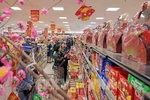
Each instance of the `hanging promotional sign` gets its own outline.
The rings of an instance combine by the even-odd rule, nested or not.
[[[55,30],[56,26],[55,24],[51,24],[50,27],[51,30]]]
[[[62,31],[62,34],[65,34],[65,31]]]
[[[31,31],[33,30],[31,30],[33,26],[32,22],[30,21],[27,22],[27,27],[26,34],[28,37],[32,37],[32,32]]]
[[[45,28],[44,31],[44,36],[47,37],[48,37],[48,28]]]
[[[82,5],[76,12],[75,14],[78,18],[79,19],[83,21],[88,21],[89,20],[91,16],[95,11],[91,6]]]
[[[61,28],[57,28],[57,32],[60,33],[61,33],[62,29]]]
[[[8,27],[8,34],[11,35],[12,31],[11,32],[12,28],[13,27]]]
[[[35,23],[39,21],[39,17],[40,13],[39,10],[31,10],[31,20],[34,24]]]
[[[54,30],[53,32],[52,30],[51,35],[54,36],[55,34]]]

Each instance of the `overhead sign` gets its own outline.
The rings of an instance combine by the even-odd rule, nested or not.
[[[31,10],[31,21],[34,23],[38,22],[40,17],[40,11],[38,10]]]

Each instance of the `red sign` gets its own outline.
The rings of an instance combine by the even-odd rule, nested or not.
[[[54,30],[53,32],[52,30],[51,35],[54,36],[55,34]]]
[[[62,34],[65,34],[65,31],[62,31]]]
[[[90,16],[96,11],[90,6],[83,5],[77,10],[78,11],[74,14],[79,17],[77,18],[80,19],[84,21],[85,21],[89,20]]]
[[[51,24],[50,28],[51,30],[55,30],[56,26],[55,24]]]
[[[39,21],[39,14],[40,14],[39,10],[31,10],[31,20],[34,24],[35,23]]]
[[[14,92],[13,93],[12,91],[7,99],[8,100],[20,100]]]
[[[62,31],[61,28],[58,28],[57,31],[59,33]]]

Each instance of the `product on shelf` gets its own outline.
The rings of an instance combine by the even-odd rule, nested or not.
[[[104,91],[101,87],[100,89],[101,93],[101,97],[100,100],[108,100],[106,95],[105,90]]]
[[[114,27],[111,31],[110,29],[108,36],[107,34],[107,49],[113,52],[120,53],[122,52],[122,38],[124,31],[126,28],[128,24],[128,17],[129,17],[127,13],[120,15],[115,24],[114,23]]]
[[[93,39],[93,34],[92,29],[88,29],[86,37],[86,43],[92,43]]]
[[[134,95],[134,100],[144,100],[144,98],[143,94],[146,92],[150,92],[150,86],[149,86],[145,84],[141,81],[132,75],[129,74],[128,77],[128,82],[132,85],[135,90]]]
[[[96,47],[98,43],[98,32],[93,32],[92,45],[93,43]]]
[[[128,82],[127,76],[128,78],[128,72],[127,72],[123,71],[125,72],[119,73],[118,87],[118,91],[119,89],[118,94],[118,100],[132,100],[133,98],[134,89],[133,88]]]
[[[150,64],[150,47],[149,49],[150,41],[150,30],[149,32],[150,28],[149,23],[150,17],[149,19],[149,14],[150,8],[149,10],[150,5],[148,0],[146,3],[145,1],[143,5],[142,6],[142,12],[141,10],[139,14],[138,12],[138,15],[134,18],[135,24],[129,26],[126,35],[123,36],[123,53],[124,57],[125,57],[132,60],[145,64]]]
[[[112,21],[109,21],[105,22],[103,27],[104,27],[102,30],[101,34],[99,34],[98,42],[98,46],[102,48],[107,48],[106,39],[107,41],[107,35],[112,27]]]

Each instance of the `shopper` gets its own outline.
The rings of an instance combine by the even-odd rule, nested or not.
[[[55,50],[54,57],[54,73],[56,74],[57,78],[57,83],[59,86],[64,85],[64,70],[63,65],[65,61],[65,57],[61,51],[62,49],[60,44],[55,44],[54,52]]]
[[[67,47],[67,51],[70,51],[71,47],[71,45],[70,38],[67,38],[66,43]]]
[[[47,53],[48,61],[46,62],[51,63],[52,62],[53,56],[53,52],[52,47],[53,49],[52,42],[51,40],[48,45],[48,52]]]
[[[64,70],[64,82],[66,82],[67,78],[68,68],[67,70],[68,64],[68,60],[70,60],[66,57],[65,59],[64,57],[65,61],[63,64]],[[70,52],[68,51],[67,51],[66,47],[66,43],[64,42],[63,41],[61,46],[62,48],[62,54],[64,55],[66,55]]]
[[[26,76],[26,78],[20,82],[20,83],[17,88],[18,95],[20,99],[21,100],[29,100],[29,96],[32,90],[34,85],[35,85],[33,77],[27,70],[26,68],[21,65],[19,65],[18,70],[23,70],[25,72]],[[23,55],[22,60],[24,63],[28,64],[28,61]],[[30,55],[30,52],[26,51],[26,54]]]

